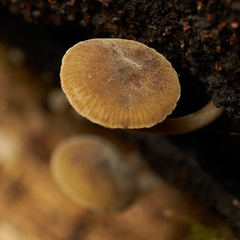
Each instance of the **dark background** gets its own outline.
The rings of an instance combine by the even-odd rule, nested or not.
[[[240,140],[239,122],[240,114],[240,64],[239,55],[240,31],[238,25],[240,21],[240,7],[238,1],[183,1],[178,0],[164,1],[103,1],[24,1],[0,1],[0,39],[9,45],[17,46],[26,53],[26,65],[37,74],[48,70],[55,77],[49,82],[34,82],[42,91],[42,107],[45,111],[49,111],[44,97],[52,88],[60,87],[59,78],[59,71],[62,57],[67,49],[74,44],[82,40],[98,37],[117,37],[137,40],[154,48],[166,56],[179,74],[182,90],[182,96],[174,115],[181,115],[198,109],[206,103],[212,97],[217,106],[225,106],[226,110],[222,117],[209,126],[196,132],[179,136],[167,137],[168,145],[161,136],[145,135],[122,131],[116,131],[122,138],[139,144],[141,151],[156,172],[180,188],[191,190],[203,204],[219,214],[229,222],[236,234],[240,237],[240,209],[233,204],[234,200],[240,199],[240,176],[239,172]]]

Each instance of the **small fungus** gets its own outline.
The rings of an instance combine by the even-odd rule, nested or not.
[[[89,209],[95,210],[112,211],[121,209],[128,205],[135,196],[138,188],[134,173],[131,168],[112,144],[101,138],[93,135],[82,135],[69,138],[56,147],[51,158],[51,171],[55,180],[65,193],[69,195],[74,201]]]
[[[180,97],[180,85],[176,71],[163,55],[143,44],[132,40],[120,39],[92,39],[78,43],[70,48],[63,57],[60,76],[62,87],[69,101],[78,113],[87,118],[93,122],[109,128],[139,129],[145,132],[155,125],[154,130],[149,132],[169,134],[175,134],[184,133],[195,130],[204,126],[215,120],[219,116],[223,109],[219,109],[215,107],[212,101],[196,113],[175,119],[166,119],[167,116],[172,113]],[[169,126],[163,129],[159,123]],[[178,123],[176,132],[174,131],[175,127],[174,123]],[[201,120],[197,120],[200,116]]]
[[[223,107],[219,108],[216,108],[212,100],[199,110],[197,111],[181,117],[171,118],[166,119],[165,121],[151,128],[147,128],[141,129],[141,132],[150,133],[158,133],[170,135],[179,134],[183,134],[194,131],[207,125],[215,120],[221,115],[223,111]]]
[[[72,105],[80,114],[94,122],[109,128],[137,128],[150,127],[163,120],[173,111],[180,96],[180,87],[177,74],[168,61],[163,56],[153,49],[136,41],[119,39],[91,39],[77,44],[68,50],[64,57],[62,62],[61,73],[62,87]]]

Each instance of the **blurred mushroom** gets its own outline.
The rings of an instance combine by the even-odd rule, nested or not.
[[[91,39],[79,43],[75,45],[67,51],[63,58],[60,76],[62,87],[69,101],[78,113],[87,118],[93,122],[109,128],[119,128],[136,129],[149,128],[164,121],[168,115],[172,113],[180,97],[180,86],[177,74],[171,65],[163,55],[141,43],[132,40],[118,39]],[[167,120],[163,123],[167,126],[161,127],[161,123],[154,128],[154,133],[177,134],[195,130],[204,126],[215,120],[222,113],[222,108],[217,109],[211,101],[208,105],[196,113],[175,119]]]
[[[100,210],[111,211],[121,209],[130,203],[137,193],[138,187],[134,174],[131,168],[118,151],[112,144],[97,136],[93,135],[82,135],[78,136],[72,137],[62,142],[54,151],[51,158],[51,171],[55,180],[62,189],[65,192],[75,201],[79,203],[84,207],[94,210]]]
[[[11,47],[13,48],[10,48],[8,53],[8,57],[11,63],[12,63],[16,65],[20,65],[24,63],[25,59],[26,58],[24,53],[21,49],[16,47]]]
[[[55,113],[61,113],[65,111],[68,105],[67,99],[66,98],[62,91],[61,91],[58,89],[53,89],[49,94],[47,100],[48,106],[51,111]]]

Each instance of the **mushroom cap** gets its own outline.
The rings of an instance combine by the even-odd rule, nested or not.
[[[117,210],[124,207],[131,202],[137,191],[137,182],[131,168],[121,156],[117,149],[110,143],[103,139],[94,135],[83,135],[79,136],[75,136],[67,139],[57,146],[52,155],[51,160],[51,169],[54,179],[65,193],[75,201],[82,205],[83,207],[94,210]]]
[[[76,111],[93,122],[109,128],[142,128],[151,127],[156,124],[163,121],[175,108],[180,96],[180,86],[177,74],[170,63],[166,59],[163,55],[143,44],[132,40],[118,39],[91,39],[86,41],[80,42],[69,49],[63,57],[60,76],[62,87],[69,101]]]

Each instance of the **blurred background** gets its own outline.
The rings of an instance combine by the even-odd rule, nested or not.
[[[239,15],[240,7],[238,1],[195,1],[191,4],[186,1],[123,1],[97,0],[93,1],[81,0],[77,1],[29,0],[0,0],[0,199],[0,240],[28,239],[91,240],[133,239],[190,240],[236,239],[240,237],[239,154],[240,135],[239,126],[240,99],[239,76]],[[80,41],[97,37],[117,37],[138,40],[162,52],[172,63],[179,74],[182,87],[182,96],[174,115],[178,116],[197,110],[213,97],[217,106],[224,105],[226,109],[225,113],[213,124],[195,132],[177,136],[162,136],[136,133],[131,131],[105,129],[84,119],[72,109],[61,89],[59,74],[62,57],[68,48]],[[111,142],[125,153],[126,158],[136,158],[143,164],[141,172],[154,174],[154,183],[149,184],[149,179],[144,177],[146,188],[128,207],[119,212],[96,212],[85,209],[63,193],[54,181],[49,170],[49,161],[54,148],[64,140],[71,136],[85,133],[99,135]],[[206,36],[203,41],[201,37],[214,32],[218,29],[218,40]],[[215,47],[215,43],[221,46],[221,50]],[[215,18],[210,20],[210,12]],[[222,69],[216,68],[216,62]],[[216,26],[223,26],[220,31]]]

